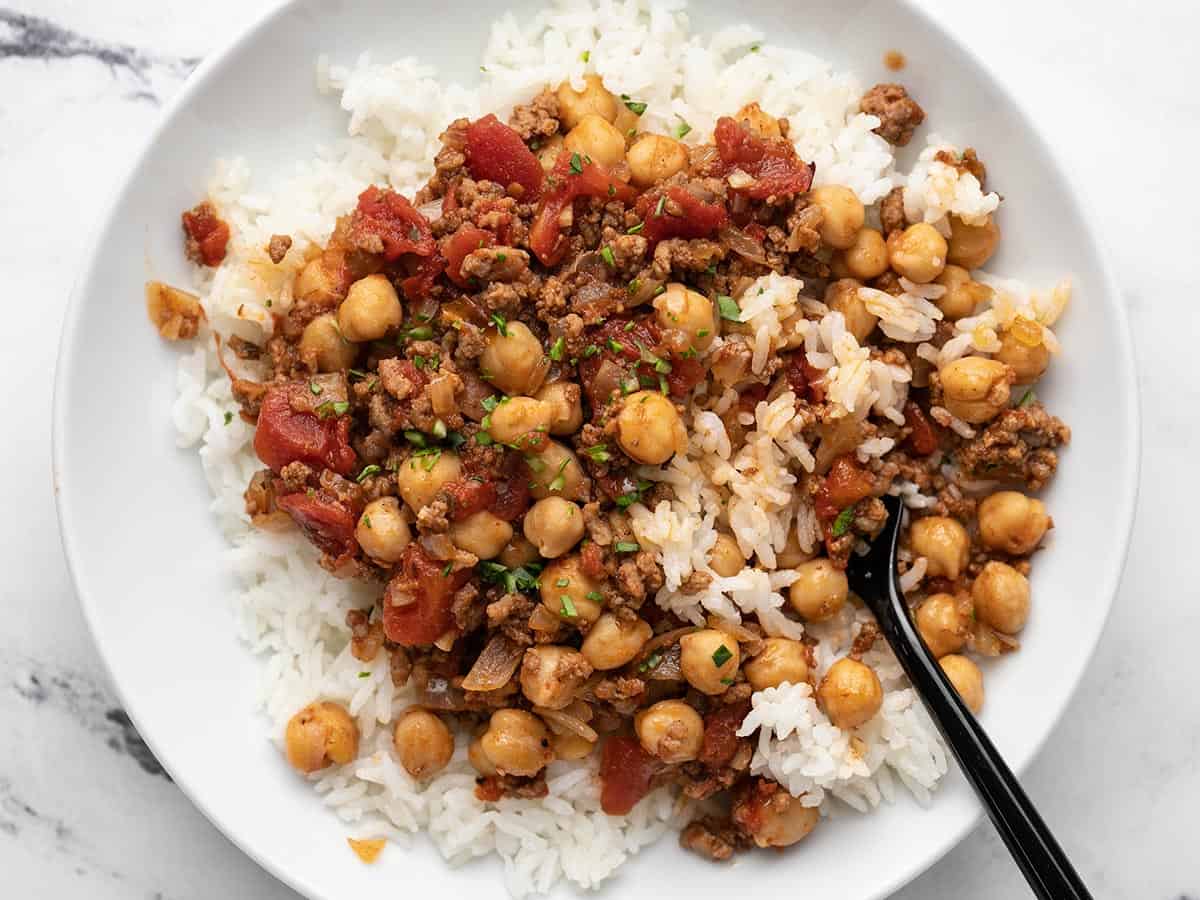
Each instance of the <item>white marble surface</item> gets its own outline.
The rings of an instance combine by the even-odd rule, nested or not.
[[[0,896],[18,898],[295,898],[211,827],[160,771],[122,715],[85,629],[66,573],[55,521],[48,450],[51,390],[59,326],[76,269],[112,186],[193,64],[271,0],[0,0],[0,346],[4,351],[0,500],[0,598]],[[1200,319],[1194,278],[1200,197],[1194,170],[1200,124],[1193,36],[1200,31],[1200,5],[1122,0],[1013,0],[1001,5],[925,0],[925,5],[1003,76],[1087,189],[1132,314],[1144,404],[1143,480],[1133,549],[1112,618],[1080,691],[1025,781],[1097,897],[1181,899],[1200,896],[1194,808],[1200,793],[1200,713],[1193,662],[1200,612],[1189,511],[1199,498],[1190,474],[1190,448],[1200,447],[1196,410],[1200,385],[1192,367]],[[991,900],[1025,895],[1021,880],[986,824],[898,896],[906,900],[963,896]]]

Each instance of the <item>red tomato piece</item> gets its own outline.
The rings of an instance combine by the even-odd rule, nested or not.
[[[697,760],[711,768],[720,768],[729,764],[736,752],[738,742],[737,731],[750,709],[749,700],[740,703],[723,706],[705,717],[702,747]]]
[[[608,576],[604,564],[604,550],[596,543],[589,541],[582,546],[580,554],[581,560],[581,567],[586,575],[597,580],[603,580]]]
[[[182,213],[182,224],[188,240],[187,250],[189,258],[198,263],[212,267],[218,266],[224,259],[230,234],[229,226],[218,217],[215,209],[210,202],[204,201],[191,210]]]
[[[446,265],[445,261],[439,254],[428,257],[422,258],[414,273],[401,281],[401,287],[406,298],[412,301],[422,300],[428,297],[438,276],[442,273]]]
[[[905,410],[905,424],[912,429],[907,441],[915,453],[922,456],[929,456],[938,449],[939,441],[935,429],[918,404],[911,400],[906,403]]]
[[[513,184],[520,184],[524,191],[524,197],[531,201],[536,200],[540,194],[544,177],[543,167],[515,130],[499,121],[495,115],[490,114],[467,126],[465,154],[468,168],[475,179],[492,181],[506,188]]]
[[[451,606],[454,593],[470,579],[473,570],[463,569],[444,574],[445,564],[427,556],[415,540],[406,547],[401,563],[401,572],[392,579],[385,590],[383,602],[383,625],[386,638],[404,646],[429,645],[455,627]],[[397,607],[391,602],[394,592],[411,593],[415,598],[412,602]]]
[[[484,480],[477,476],[472,476],[458,479],[447,484],[442,489],[450,497],[449,516],[452,521],[459,521],[477,512],[487,509],[495,502],[497,494],[496,486],[493,482]]]
[[[586,162],[579,154],[562,151],[546,182],[540,206],[530,229],[529,242],[531,248],[543,265],[552,266],[559,262],[567,250],[567,242],[563,237],[560,219],[565,209],[578,197],[610,198],[626,203],[632,203],[638,192],[628,184],[613,177],[605,168],[594,162]]]
[[[729,216],[724,204],[719,201],[706,202],[681,186],[675,185],[662,189],[657,189],[642,195],[634,208],[644,223],[642,234],[652,246],[663,240],[672,238],[695,239],[707,237],[728,223]]]
[[[443,242],[443,251],[446,261],[446,275],[454,284],[467,289],[470,285],[470,280],[461,273],[461,266],[466,257],[475,250],[493,246],[496,238],[491,232],[469,225],[464,225]]]
[[[835,459],[816,496],[815,503],[816,513],[821,520],[827,522],[835,519],[842,510],[871,495],[874,488],[874,479],[871,473],[858,464],[851,454],[845,454]]]
[[[701,363],[695,358],[685,358],[676,356],[671,359],[672,371],[665,376],[668,386],[669,394],[674,397],[679,398],[687,396],[697,384],[704,380],[706,371]]]
[[[792,143],[784,138],[765,139],[757,136],[742,124],[729,117],[721,117],[714,131],[714,138],[727,175],[737,169],[750,176],[754,183],[735,190],[753,199],[765,199],[772,196],[784,197],[809,190],[816,167],[799,159]]]
[[[389,189],[381,189],[373,185],[360,194],[358,204],[351,217],[348,232],[350,239],[356,246],[369,247],[378,240],[382,255],[390,262],[407,253],[429,258],[437,249],[427,220],[406,198]]]
[[[323,491],[291,493],[277,499],[277,506],[287,512],[313,543],[326,554],[339,559],[353,555],[359,549],[355,536],[356,516],[348,505]]]
[[[311,409],[311,397],[305,398],[306,386],[296,382],[269,386],[263,398],[254,440],[255,451],[261,460],[277,473],[287,464],[297,461],[319,468],[328,468],[344,476],[350,474],[356,464],[356,454],[349,444],[350,416],[336,413],[329,404],[330,415],[323,418],[315,412],[301,411]]]
[[[601,789],[601,807],[607,815],[626,815],[649,792],[653,778],[659,767],[655,758],[645,751],[636,738],[625,736],[612,736],[606,740],[603,748],[600,769]]]
[[[589,336],[591,346],[597,348],[595,352],[581,360],[579,365],[580,381],[594,410],[598,412],[609,400],[614,389],[620,388],[620,379],[642,376],[649,385],[658,386],[658,376],[652,363],[642,363],[642,347],[651,352],[659,344],[660,334],[655,324],[647,317],[633,319],[615,318],[609,319]],[[607,376],[619,373],[617,382]],[[609,373],[601,378],[601,372]]]
[[[808,361],[804,351],[800,350],[788,356],[785,373],[789,386],[796,394],[798,398],[807,399],[813,402],[821,402],[824,398],[824,389],[823,385],[824,371],[812,366]]]

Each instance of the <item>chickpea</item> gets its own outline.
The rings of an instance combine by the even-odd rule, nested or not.
[[[639,188],[648,188],[686,169],[688,164],[688,153],[686,147],[678,141],[662,135],[648,133],[638,136],[630,147],[627,154],[627,159],[633,183]]]
[[[988,422],[1008,406],[1010,395],[1010,385],[1015,377],[1013,370],[1002,362],[981,357],[968,356],[953,361],[940,369],[939,374],[943,391],[943,401],[946,408],[959,419],[974,424]]]
[[[742,106],[733,117],[736,122],[745,126],[755,135],[762,138],[779,138],[783,135],[778,119],[765,112],[756,101]]]
[[[531,777],[541,771],[553,758],[548,731],[540,719],[528,712],[516,709],[501,709],[492,714],[487,730],[480,739],[480,748],[483,755],[495,768],[498,774]]]
[[[1030,607],[1030,586],[1027,578],[1013,567],[999,561],[988,561],[973,584],[972,591],[976,616],[978,620],[1000,632],[1014,634],[1022,630],[1028,618]]]
[[[550,441],[540,454],[526,460],[531,470],[530,483],[530,494],[536,500],[554,496],[570,500],[585,501],[589,493],[589,483],[575,453],[559,442]]]
[[[1042,502],[1014,491],[1001,491],[988,496],[979,504],[978,515],[981,538],[987,547],[1015,555],[1025,555],[1031,553],[1038,545],[1052,523]]]
[[[575,692],[586,680],[592,669],[580,652],[570,647],[550,645],[542,645],[525,650],[519,678],[523,694],[533,705],[553,709],[563,709],[572,702]]]
[[[356,526],[355,537],[364,552],[374,560],[385,563],[395,563],[399,561],[405,548],[411,540],[410,526],[402,514],[399,500],[390,496],[376,499],[367,504]]]
[[[454,754],[454,737],[450,730],[440,718],[427,710],[418,707],[409,709],[397,720],[393,735],[394,749],[404,769],[414,778],[422,781],[430,779],[444,769]]]
[[[796,529],[792,528],[789,532],[784,548],[776,553],[776,568],[780,569],[795,568],[815,557],[815,551],[806,551],[801,547]]]
[[[824,185],[811,190],[809,194],[810,202],[822,211],[822,220],[819,231],[823,243],[836,249],[845,250],[854,245],[859,232],[863,227],[865,218],[865,208],[852,189],[841,185]]]
[[[461,520],[451,523],[448,534],[455,546],[472,554],[484,561],[498,556],[514,535],[513,528],[510,524],[486,510],[481,510]]]
[[[699,351],[707,350],[717,333],[717,322],[712,301],[698,292],[691,290],[681,283],[669,283],[666,288],[653,302],[658,324],[665,330],[675,329],[686,335],[692,347]]]
[[[948,260],[967,269],[976,269],[982,267],[993,255],[1000,239],[1000,231],[994,221],[993,216],[989,215],[985,223],[978,226],[967,225],[955,216],[950,217],[951,235],[948,246]]]
[[[863,281],[868,281],[881,275],[888,269],[888,254],[885,240],[880,232],[872,228],[861,228],[855,237],[854,242],[837,257],[848,276]]]
[[[801,799],[793,797],[785,790],[779,790],[759,804],[753,816],[753,828],[750,835],[759,848],[781,848],[794,845],[809,835],[820,821],[819,807],[803,805]]]
[[[915,521],[910,528],[910,542],[913,554],[926,558],[928,565],[926,573],[930,577],[943,576],[952,580],[957,578],[966,567],[969,553],[969,537],[963,525],[952,517],[930,516]]]
[[[793,609],[807,621],[825,621],[836,615],[843,607],[847,599],[849,590],[847,575],[827,558],[819,558],[803,563],[797,567],[798,578],[789,586],[789,600]]]
[[[435,457],[423,457],[411,456],[400,465],[396,473],[397,487],[401,497],[414,512],[418,512],[432,501],[440,490],[448,483],[459,478],[462,471],[461,461],[457,453],[445,451]],[[428,465],[431,458],[433,465]]]
[[[1048,367],[1050,359],[1050,352],[1039,336],[1039,342],[1032,346],[1024,341],[1010,329],[1001,336],[999,349],[995,355],[995,361],[1011,366],[1015,377],[1015,384],[1026,385],[1037,381],[1044,373]]]
[[[385,275],[374,274],[354,282],[337,312],[337,321],[344,337],[348,340],[356,342],[366,342],[382,338],[391,329],[398,327],[403,319],[403,309],[396,290]]]
[[[708,562],[711,569],[718,575],[722,577],[731,577],[739,573],[745,566],[745,560],[735,538],[731,535],[724,533],[718,533],[715,543],[709,552]]]
[[[682,636],[679,641],[681,653],[680,664],[682,673],[690,685],[705,694],[716,695],[723,693],[732,683],[740,664],[740,649],[736,640],[725,633],[715,629],[705,629]]]
[[[548,433],[554,410],[550,405],[531,397],[518,396],[502,399],[488,417],[487,431],[495,441],[507,444],[517,444],[520,439],[531,432]]]
[[[971,629],[969,618],[964,613],[955,597],[945,593],[939,593],[930,596],[921,603],[915,614],[916,627],[922,639],[935,657],[940,657],[958,650],[963,646]]]
[[[830,720],[836,727],[845,730],[856,728],[871,719],[881,709],[883,695],[882,687],[877,675],[869,666],[845,656],[833,664],[820,683],[817,694],[822,706]]]
[[[296,298],[324,305],[332,305],[345,297],[346,291],[341,274],[322,257],[317,257],[307,263],[297,276],[293,286],[293,294]]]
[[[582,539],[585,530],[582,512],[576,504],[556,496],[551,496],[538,501],[529,509],[524,518],[523,529],[526,538],[536,545],[540,555],[548,559],[559,557],[566,553]]]
[[[550,739],[553,752],[556,759],[574,761],[586,758],[592,753],[596,745],[577,734],[570,732],[562,734],[552,734]]]
[[[696,759],[701,749],[704,728],[702,718],[696,710],[682,700],[673,699],[661,701],[637,714],[634,725],[636,733],[643,748],[649,753],[668,763],[681,763]]]
[[[978,715],[983,707],[984,699],[983,674],[977,665],[965,656],[951,653],[939,659],[939,664],[955,689],[963,701],[973,714]]]
[[[958,265],[948,264],[935,281],[948,289],[941,297],[933,301],[942,312],[946,319],[953,321],[972,315],[979,304],[990,299],[993,293],[992,289],[971,279],[968,271]]]
[[[651,465],[657,465],[667,461],[677,452],[685,451],[687,444],[687,435],[679,415],[671,401],[658,391],[637,391],[626,398],[617,417],[617,440],[624,452],[636,462]]]
[[[599,591],[601,584],[583,572],[580,557],[576,555],[557,559],[547,565],[540,577],[540,594],[543,606],[563,621],[572,624],[592,624],[599,618],[602,610],[602,596]]]
[[[485,348],[479,359],[479,369],[489,383],[509,395],[528,395],[536,392],[544,380],[549,365],[541,344],[525,324],[513,321],[506,324],[503,335],[495,328],[489,328],[485,333]]]
[[[807,681],[809,673],[807,654],[804,647],[800,642],[780,637],[771,637],[764,640],[762,651],[745,665],[743,670],[751,686],[756,692],[785,683],[798,684]]]
[[[492,776],[497,774],[497,768],[487,756],[483,749],[482,734],[473,739],[468,748],[468,761],[482,776]]]
[[[874,330],[879,318],[867,309],[865,302],[859,294],[859,290],[862,286],[858,281],[851,279],[841,279],[830,284],[826,290],[824,297],[825,302],[834,310],[842,313],[847,330],[851,332],[859,342],[863,342]]]
[[[536,152],[536,155],[544,171],[548,173],[553,169],[559,156],[564,148],[564,139],[562,135],[556,134],[542,140]]]
[[[307,774],[323,769],[332,764],[343,765],[357,758],[359,733],[357,724],[346,709],[338,703],[330,701],[311,703],[299,711],[288,721],[284,736],[285,750],[289,763],[299,772]]]
[[[316,317],[307,324],[302,332],[299,347],[302,358],[311,358],[320,372],[334,372],[344,370],[354,365],[358,350],[357,346],[344,338],[333,314],[327,313]]]
[[[612,168],[625,160],[625,140],[623,134],[608,120],[596,114],[587,114],[567,134],[564,141],[565,150],[588,157],[606,168]]]
[[[569,130],[577,126],[584,117],[594,113],[610,123],[615,120],[618,112],[618,101],[603,85],[602,80],[598,75],[590,74],[584,76],[585,85],[582,91],[576,91],[568,81],[561,84],[556,91],[559,107],[559,117],[565,129]]]
[[[638,617],[629,622],[610,613],[604,613],[592,626],[582,644],[581,652],[594,669],[603,671],[620,668],[634,659],[653,635],[653,628],[646,622]]]
[[[631,144],[637,133],[640,116],[629,109],[623,101],[618,107],[617,115],[612,121],[613,126],[622,134],[626,141],[627,146]]]
[[[549,428],[550,434],[560,436],[573,434],[580,429],[583,419],[580,384],[568,381],[545,383],[535,395],[536,399],[548,405],[551,411]]]
[[[517,568],[537,560],[539,555],[536,547],[521,534],[514,534],[514,536],[501,552],[499,556],[499,562],[509,568]]]
[[[943,270],[947,260],[947,242],[932,225],[923,222],[909,226],[902,231],[893,232],[886,240],[890,265],[898,274],[914,282],[925,283],[933,281]]]

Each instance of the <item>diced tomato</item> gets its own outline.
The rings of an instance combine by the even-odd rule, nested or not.
[[[632,319],[612,317],[589,335],[590,346],[596,349],[579,362],[580,381],[596,414],[608,402],[613,390],[621,387],[620,379],[631,378],[638,380],[638,388],[659,385],[658,376],[653,363],[643,362],[643,349],[652,353],[659,343],[660,333],[656,325],[648,316]],[[600,377],[602,372],[613,373],[613,365],[617,367],[618,379],[616,383],[610,377]]]
[[[353,555],[358,547],[355,535],[356,517],[353,510],[345,503],[324,491],[292,493],[277,498],[277,506],[288,513],[317,547],[332,557],[341,558]]]
[[[907,441],[915,453],[922,456],[929,456],[938,449],[939,440],[933,425],[926,416],[918,404],[911,400],[906,403],[905,410],[905,424],[912,429]]]
[[[674,356],[671,361],[672,371],[665,376],[667,381],[669,394],[674,397],[679,398],[687,396],[697,384],[704,380],[706,373],[704,366],[695,358],[685,358],[678,356]]]
[[[761,244],[765,241],[766,235],[766,229],[760,223],[752,222],[743,227],[742,231],[748,236],[757,242]]]
[[[472,569],[460,569],[444,575],[445,563],[429,558],[418,542],[414,541],[406,547],[401,562],[401,572],[392,579],[385,590],[383,602],[383,625],[386,638],[404,646],[414,646],[432,643],[455,627],[451,606],[454,593],[471,578]],[[391,601],[395,592],[411,593],[415,598],[412,602],[397,607]]]
[[[323,418],[316,412],[304,411],[312,408],[311,399],[303,396],[309,389],[300,382],[269,386],[263,398],[254,440],[255,451],[261,460],[277,473],[289,463],[299,461],[318,468],[328,468],[342,475],[348,475],[355,467],[356,455],[349,443],[350,415],[335,413],[331,403],[328,408],[331,414]]]
[[[815,509],[819,519],[825,522],[835,519],[842,510],[871,495],[874,488],[874,479],[871,473],[858,464],[851,454],[845,454],[834,459],[829,471],[825,477],[815,499]]]
[[[552,266],[559,262],[567,250],[567,243],[562,234],[561,216],[577,197],[611,198],[626,203],[632,203],[638,192],[628,184],[613,177],[605,168],[594,162],[585,162],[579,154],[562,151],[546,182],[540,206],[530,229],[529,245],[543,265]]]
[[[675,238],[696,239],[710,236],[728,222],[728,212],[722,202],[706,202],[681,186],[675,185],[647,192],[640,197],[635,207],[637,213],[644,223],[642,234],[652,246],[665,239]]]
[[[201,264],[212,267],[218,266],[224,260],[230,233],[229,226],[217,216],[216,211],[210,202],[204,201],[191,210],[182,213],[182,224],[188,239],[189,257]]]
[[[533,476],[520,453],[507,452],[498,472],[491,476],[495,494],[495,498],[490,508],[492,514],[507,522],[514,521],[526,512],[530,505],[530,483]]]
[[[475,513],[488,508],[495,503],[497,491],[494,483],[475,476],[455,480],[445,485],[442,490],[446,492],[450,498],[449,517],[452,521],[460,521]]]
[[[581,567],[585,575],[596,580],[602,580],[608,576],[604,564],[604,549],[590,540],[582,546],[580,554],[581,562]]]
[[[816,167],[799,159],[792,143],[784,138],[760,138],[742,124],[729,117],[721,117],[714,131],[714,137],[726,174],[740,170],[755,180],[751,185],[734,190],[750,198],[765,199],[772,196],[785,197],[809,190]]]
[[[441,206],[443,216],[459,208],[460,204],[457,194],[457,189],[462,180],[460,176],[452,180],[448,186],[443,196]]]
[[[412,301],[419,301],[428,297],[437,278],[442,272],[446,265],[445,259],[436,254],[432,256],[421,258],[415,272],[401,281],[401,287],[406,298]]]
[[[360,194],[358,204],[351,217],[348,230],[350,238],[356,246],[367,246],[373,238],[378,238],[382,245],[382,255],[391,262],[408,253],[429,258],[437,249],[427,220],[406,198],[389,189],[381,189],[373,185]]]
[[[808,361],[805,353],[802,349],[786,357],[787,361],[785,374],[789,387],[796,393],[797,397],[819,403],[824,399],[824,391],[823,380],[825,371],[812,366]]]
[[[702,747],[697,760],[711,768],[720,768],[729,764],[737,749],[738,739],[736,732],[751,708],[748,700],[740,703],[723,706],[705,717]]]
[[[495,237],[491,232],[469,225],[464,225],[443,242],[443,251],[446,261],[446,276],[459,287],[469,288],[469,279],[462,274],[461,267],[464,260],[472,251],[495,245]]]
[[[490,114],[467,126],[465,154],[468,168],[475,179],[492,181],[506,188],[513,184],[520,184],[524,191],[524,197],[533,202],[540,194],[544,177],[543,167],[515,130],[499,121],[495,115]]]
[[[625,736],[612,736],[606,740],[603,748],[600,768],[601,790],[601,807],[607,815],[626,815],[649,792],[653,777],[660,766],[655,758],[644,750],[636,738]]]

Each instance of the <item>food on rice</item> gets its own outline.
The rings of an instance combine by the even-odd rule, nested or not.
[[[181,362],[175,420],[181,444],[198,444],[242,586],[237,605],[245,639],[264,659],[264,704],[285,755],[361,838],[392,838],[424,828],[451,864],[496,851],[513,895],[547,891],[559,877],[592,888],[636,851],[676,826],[684,846],[717,861],[751,847],[788,847],[803,841],[839,803],[866,812],[903,785],[924,804],[948,768],[937,731],[844,576],[847,560],[884,526],[883,493],[900,495],[913,516],[901,545],[901,579],[918,630],[973,710],[981,709],[984,677],[969,657],[1013,651],[1030,614],[1029,563],[1053,521],[1032,493],[1052,477],[1070,430],[1042,408],[1031,388],[1060,347],[1051,329],[1069,299],[1065,282],[1042,294],[977,269],[996,252],[1000,201],[976,152],[932,136],[909,175],[896,170],[891,145],[909,142],[925,113],[900,84],[862,88],[811,56],[769,46],[745,26],[694,38],[680,4],[633,2],[603,8],[568,0],[521,26],[510,14],[494,25],[478,91],[440,83],[416,61],[318,66],[322,89],[340,92],[351,134],[267,193],[252,190],[244,162],[222,164],[207,200],[185,215],[186,251],[197,265],[197,296],[154,284],[147,294],[152,321],[166,339],[199,338]]]

